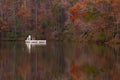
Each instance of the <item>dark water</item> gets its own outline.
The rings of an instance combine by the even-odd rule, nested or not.
[[[48,42],[47,45],[27,45],[23,43],[25,42],[1,42],[0,45],[0,80],[120,80],[120,46],[113,46],[111,47],[106,45],[86,44],[71,43],[53,42]]]

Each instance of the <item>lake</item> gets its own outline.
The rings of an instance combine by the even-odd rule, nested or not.
[[[23,42],[3,42],[3,40],[0,44],[0,80],[120,80],[120,46],[111,46],[99,44],[85,44],[73,42],[47,42],[47,45],[28,45]]]

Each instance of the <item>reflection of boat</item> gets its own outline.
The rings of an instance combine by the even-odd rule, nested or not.
[[[33,40],[31,39],[31,35],[29,35],[25,41],[26,43],[35,45],[40,44],[46,45],[46,40]]]
[[[29,53],[31,53],[31,49],[36,46],[45,46],[46,45],[45,41],[44,43],[38,43],[34,42],[36,43],[27,42],[26,43]]]

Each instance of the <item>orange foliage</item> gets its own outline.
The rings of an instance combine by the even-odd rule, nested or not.
[[[74,6],[70,8],[70,14],[71,14],[70,18],[73,21],[80,18],[85,17],[85,14],[86,14],[85,10],[87,6],[90,1],[87,0],[84,0],[84,1],[76,3]],[[120,13],[120,0],[94,0],[94,1],[91,1],[93,4],[96,5],[96,7],[100,8],[100,7],[102,7],[102,5],[104,5],[107,4],[111,6],[111,13],[110,13],[112,15],[114,14],[115,15],[115,14],[119,14]],[[102,10],[100,10],[102,14]],[[103,4],[101,5],[101,4]],[[109,14],[108,14],[109,15]]]
[[[113,12],[119,12],[120,14],[120,0],[112,0],[112,4]]]
[[[17,14],[18,15],[24,17],[22,18],[26,18],[30,17],[30,12],[23,4],[18,11]]]
[[[83,80],[82,75],[81,77],[81,73],[83,73],[82,69],[73,62],[72,62],[70,66],[71,68],[70,74],[73,78],[75,80]]]
[[[31,70],[30,63],[27,61],[23,61],[17,68],[17,70],[23,79],[30,73],[30,68]]]
[[[73,21],[77,19],[85,16],[85,11],[84,11],[86,3],[87,3],[87,0],[82,1],[84,2],[80,2],[75,5],[71,8],[70,7],[70,12],[71,14],[70,19]]]
[[[4,31],[8,30],[7,22],[5,21],[1,18],[0,19],[0,31]]]
[[[12,0],[5,0],[6,2],[10,2]]]
[[[3,26],[2,25],[1,30],[7,30],[7,26]]]
[[[114,26],[115,25],[118,23],[120,23],[120,22],[117,21],[120,21],[120,0],[84,0],[82,1],[77,3],[72,7],[70,9],[70,17],[71,21],[74,21],[72,22],[76,21],[74,25],[75,25],[76,31],[78,31],[76,30],[80,31],[79,29],[83,30],[82,29],[83,26],[85,27],[88,24],[89,27],[90,25],[89,30],[100,30],[105,31],[106,27],[110,27],[109,26],[112,22]],[[83,25],[81,25],[82,23]],[[84,23],[86,24],[83,24]]]

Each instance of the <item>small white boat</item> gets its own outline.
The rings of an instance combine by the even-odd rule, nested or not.
[[[30,43],[33,44],[31,43],[36,44],[46,44],[46,40],[25,40],[26,43]]]
[[[46,44],[46,40],[33,40],[31,39],[31,35],[29,35],[25,41],[26,43],[33,44]]]

